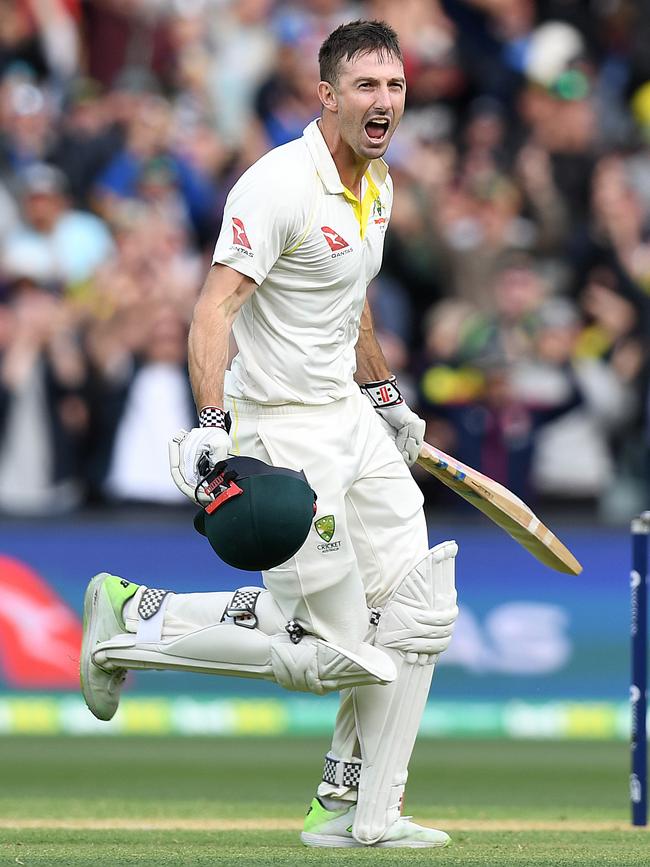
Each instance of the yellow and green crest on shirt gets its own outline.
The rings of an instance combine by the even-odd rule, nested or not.
[[[320,518],[314,522],[314,526],[319,536],[326,542],[330,542],[335,532],[335,519],[333,515],[328,515]]]

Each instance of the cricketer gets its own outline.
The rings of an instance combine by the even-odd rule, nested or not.
[[[189,338],[190,375],[200,426],[177,434],[170,443],[171,472],[177,485],[191,499],[211,510],[199,465],[217,467],[232,455],[254,458],[274,467],[301,471],[318,499],[306,498],[308,534],[293,557],[262,571],[264,587],[245,587],[229,593],[172,593],[101,572],[86,589],[81,670],[82,690],[90,710],[101,719],[111,719],[117,708],[126,669],[150,668],[267,678],[286,688],[318,693],[340,690],[340,705],[330,750],[301,834],[302,843],[316,847],[441,847],[450,842],[446,832],[420,826],[400,813],[409,762],[437,658],[450,642],[457,613],[454,568],[457,544],[443,541],[430,550],[421,493],[410,473],[424,439],[425,424],[405,403],[375,337],[365,290],[379,270],[392,201],[392,181],[382,158],[403,115],[406,86],[401,52],[395,32],[382,21],[355,21],[336,28],[319,51],[321,116],[308,125],[301,138],[270,151],[244,173],[230,192],[211,267],[195,307]],[[258,520],[279,510],[274,494],[254,503]],[[230,330],[236,339],[238,353],[227,370]],[[241,510],[247,493],[219,507]],[[280,498],[284,493],[281,472],[273,477]]]

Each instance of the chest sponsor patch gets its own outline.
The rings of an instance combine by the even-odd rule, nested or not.
[[[337,252],[350,246],[347,241],[334,230],[328,226],[322,226],[321,230],[332,252]]]

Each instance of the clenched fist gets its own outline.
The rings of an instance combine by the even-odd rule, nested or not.
[[[194,502],[204,506],[210,499],[196,489],[202,477],[198,468],[199,461],[205,454],[211,467],[226,459],[232,446],[231,438],[223,427],[197,427],[189,431],[181,430],[169,441],[169,458],[172,477],[178,489]]]

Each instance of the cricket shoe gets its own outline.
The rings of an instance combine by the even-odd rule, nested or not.
[[[80,677],[81,689],[87,706],[98,719],[108,721],[113,717],[118,707],[121,689],[126,675],[126,670],[118,667],[108,668],[96,664],[93,659],[93,652],[97,645],[126,631],[122,611],[124,604],[136,593],[138,585],[107,573],[99,573],[89,583],[84,596],[83,631],[80,665]]]
[[[421,826],[411,821],[410,817],[400,817],[388,828],[378,842],[371,844],[360,843],[352,836],[352,829],[356,808],[355,804],[344,810],[338,811],[327,810],[318,798],[314,798],[307,814],[301,838],[302,843],[310,847],[340,848],[351,847],[378,848],[411,848],[444,847],[450,843],[450,837],[445,832]]]

